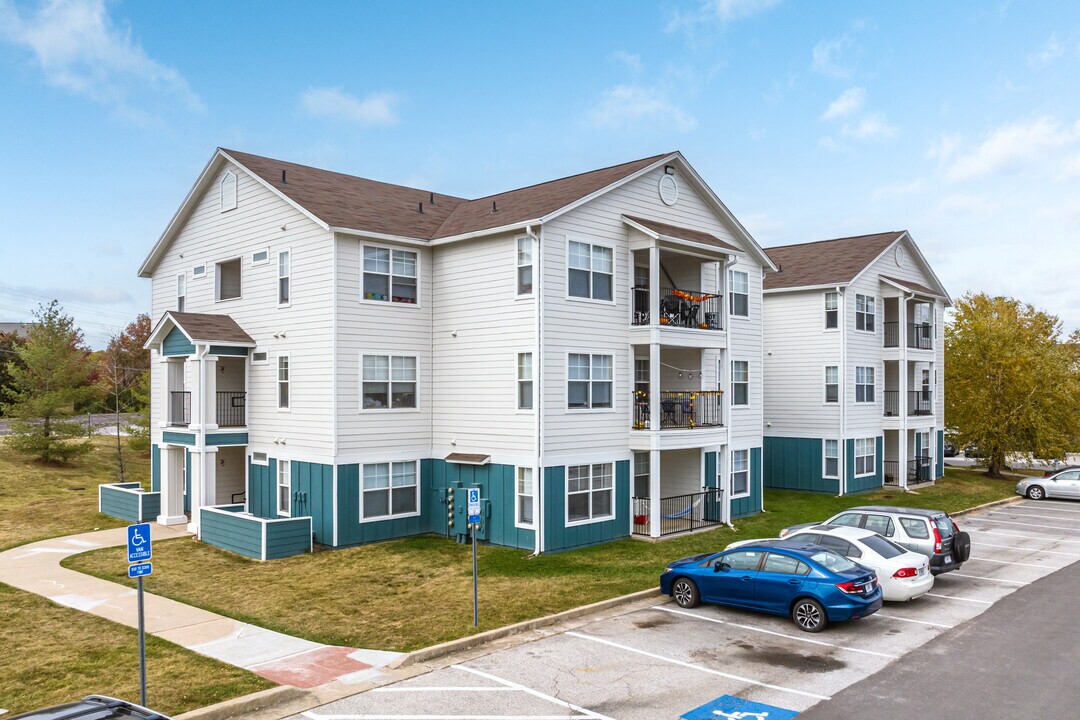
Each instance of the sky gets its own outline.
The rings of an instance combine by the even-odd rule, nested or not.
[[[1080,3],[1026,1],[864,3],[781,0],[692,0],[685,2],[367,2],[0,0],[0,321],[27,321],[38,304],[57,297],[97,348],[149,305],[150,283],[136,272],[218,145],[456,196],[475,197],[679,149],[762,246],[771,246],[900,229],[908,230],[954,299],[971,290],[1011,296],[1059,316],[1066,332],[1080,327]]]

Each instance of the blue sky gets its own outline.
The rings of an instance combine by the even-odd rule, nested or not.
[[[96,346],[149,304],[149,281],[136,278],[137,269],[217,145],[466,197],[482,195],[674,149],[680,149],[763,246],[908,228],[954,297],[970,289],[1014,296],[1061,316],[1067,330],[1080,327],[1080,4],[1045,2],[818,3],[766,0],[616,2],[137,2],[0,0],[0,313],[0,320],[25,320],[37,303],[58,296]]]

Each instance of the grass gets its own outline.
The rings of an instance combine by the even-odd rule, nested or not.
[[[153,592],[266,627],[328,644],[406,651],[473,634],[470,548],[440,537],[424,536],[261,563],[185,538],[155,545],[155,574],[146,583]],[[481,631],[656,586],[662,566],[673,558],[720,549],[735,539],[776,536],[785,525],[827,518],[845,507],[868,504],[887,504],[937,508],[951,512],[1013,495],[1014,481],[991,480],[976,472],[948,468],[944,479],[916,494],[887,490],[845,497],[782,491],[766,491],[766,513],[737,522],[738,533],[725,528],[656,543],[628,539],[577,551],[531,558],[525,551],[492,546],[479,548]],[[84,553],[64,561],[65,566],[129,585],[119,550]]]
[[[137,631],[52,602],[42,597],[0,583],[0,707],[16,713],[76,699],[91,693],[101,693],[138,701]],[[97,513],[97,488],[100,483],[117,481],[114,438],[95,437],[92,452],[67,466],[44,465],[15,454],[0,438],[0,550],[56,536],[121,526],[125,522]],[[148,635],[148,696],[151,707],[166,714],[175,714],[273,686],[270,682],[252,673],[213,660]],[[128,481],[150,482],[149,457],[125,451]]]

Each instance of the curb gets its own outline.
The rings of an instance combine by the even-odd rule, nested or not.
[[[952,513],[949,513],[950,516],[955,517],[961,516],[980,511],[981,510],[1014,503],[1024,500],[1024,497],[1017,495],[1016,496],[999,500],[993,501]]]
[[[291,686],[278,686],[261,691],[227,700],[216,704],[193,710],[174,716],[174,720],[223,720],[282,705],[309,696],[307,691]]]
[[[525,621],[413,651],[386,666],[390,670],[409,666],[480,645],[515,634],[552,625],[564,621],[633,602],[663,596],[658,587],[570,609],[543,617]]]

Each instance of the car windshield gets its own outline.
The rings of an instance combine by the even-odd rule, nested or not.
[[[943,515],[931,519],[943,539],[946,539],[952,537],[954,533],[954,527],[952,521],[948,516]]]
[[[836,572],[844,572],[852,570],[856,568],[856,564],[844,557],[832,551],[824,550],[815,553],[809,557],[810,559],[831,571]]]
[[[858,541],[866,546],[886,559],[896,557],[908,551],[893,542],[879,536],[868,536]]]

